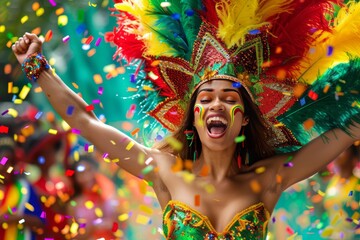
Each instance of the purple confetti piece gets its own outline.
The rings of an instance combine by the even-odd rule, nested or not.
[[[35,119],[38,119],[36,120],[40,119],[43,113],[44,112],[39,112],[35,115]]]
[[[136,83],[136,79],[135,74],[131,74],[130,81],[132,83]]]
[[[55,1],[53,0],[49,0],[49,3],[54,7],[57,5]]]
[[[103,87],[99,87],[98,90],[98,94],[101,95],[103,94]]]
[[[10,110],[6,110],[1,114],[3,115],[7,114],[9,111]]]
[[[100,99],[94,99],[93,101],[92,99],[92,104],[100,104]]]
[[[102,38],[100,37],[96,40],[95,45],[95,46],[99,46],[102,40]]]
[[[85,144],[84,149],[87,153],[89,146],[88,144]]]
[[[7,157],[3,157],[0,162],[1,165],[5,165],[8,160],[8,158]]]
[[[333,53],[333,47],[332,46],[328,46],[327,51],[327,56],[331,56]]]
[[[289,163],[285,163],[284,166],[287,167],[293,167],[293,163],[291,162],[287,162]]]
[[[66,36],[62,39],[63,42],[66,43],[70,38],[70,36],[68,35]]]
[[[79,130],[74,128],[70,131],[73,131],[71,132],[75,134],[79,134],[82,132]]]

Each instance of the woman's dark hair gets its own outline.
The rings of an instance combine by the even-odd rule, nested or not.
[[[244,143],[239,143],[234,154],[235,160],[239,153],[244,164],[248,152],[248,166],[260,160],[273,156],[275,153],[274,147],[270,144],[270,140],[275,135],[264,119],[258,107],[251,99],[245,88],[240,87],[239,90],[243,100],[245,110],[244,115],[249,118],[249,122],[245,127],[243,125],[245,138],[246,138]],[[198,136],[198,133],[193,125],[194,119],[194,113],[193,109],[196,101],[198,90],[196,90],[190,100],[186,109],[182,123],[176,132],[172,133],[172,137],[183,143],[183,149],[179,152],[175,152],[165,140],[155,147],[160,150],[167,151],[180,156],[184,160],[192,160],[195,151],[198,157],[201,152],[201,142]],[[185,132],[190,130],[194,133],[192,145],[187,138]]]

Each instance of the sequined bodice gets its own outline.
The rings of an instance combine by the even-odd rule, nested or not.
[[[176,240],[181,239],[185,240],[190,239],[198,240],[202,239],[217,240],[241,240],[239,239],[254,240],[265,239],[268,220],[270,216],[263,203],[259,203],[251,206],[236,214],[231,221],[226,227],[223,232],[220,233],[216,231],[207,217],[183,203],[178,201],[170,200],[165,209],[163,215],[163,228],[166,239]]]

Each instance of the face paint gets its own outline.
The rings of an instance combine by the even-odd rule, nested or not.
[[[244,114],[244,109],[243,105],[239,104],[234,105],[230,110],[230,114],[231,120],[230,126],[232,126],[234,122],[235,116],[238,112],[242,112],[240,113]]]
[[[196,104],[194,107],[194,114],[198,113],[199,115],[199,119],[197,123],[201,126],[205,125],[204,124],[203,116],[204,114],[204,107],[200,104]]]

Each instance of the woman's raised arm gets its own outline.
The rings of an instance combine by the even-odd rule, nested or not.
[[[150,157],[152,150],[136,142],[120,131],[100,121],[91,110],[88,110],[88,104],[78,95],[74,92],[53,72],[51,68],[44,67],[42,55],[37,55],[37,52],[41,54],[42,46],[42,41],[34,34],[27,33],[22,37],[13,45],[12,49],[20,64],[25,63],[25,67],[30,67],[27,69],[34,69],[34,71],[27,74],[30,77],[38,77],[37,82],[55,110],[72,128],[78,130],[83,137],[93,144],[101,152],[107,155],[110,160],[116,160],[118,165],[125,170],[136,176],[141,176],[141,172],[146,166],[143,162],[139,161],[139,157],[146,159]],[[38,76],[36,74],[36,68],[40,68]],[[155,160],[150,163],[155,165]],[[34,57],[29,57],[32,53]],[[71,114],[68,113],[71,108]],[[38,57],[38,61],[34,56]]]
[[[278,171],[278,175],[282,177],[282,190],[284,190],[293,184],[311,176],[323,168],[333,160],[342,152],[352,145],[356,141],[360,139],[360,124],[353,122],[349,127],[349,134],[340,129],[335,129],[327,132],[314,139],[298,151],[286,156],[286,158],[279,159]]]

